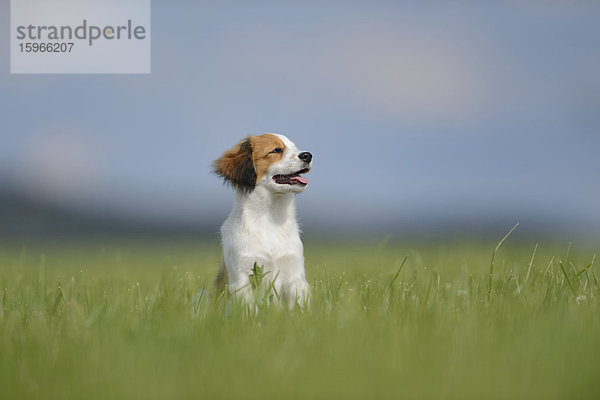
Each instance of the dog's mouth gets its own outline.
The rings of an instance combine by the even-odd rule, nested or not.
[[[301,170],[291,174],[285,175],[274,175],[273,178],[274,182],[278,184],[297,185],[306,186],[308,183],[308,179],[299,175],[305,173],[306,173],[310,170],[307,168]]]

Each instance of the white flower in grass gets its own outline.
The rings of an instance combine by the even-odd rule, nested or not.
[[[576,303],[579,304],[586,304],[587,302],[587,297],[584,295],[580,295],[576,297]]]

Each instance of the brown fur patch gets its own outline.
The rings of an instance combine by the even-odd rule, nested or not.
[[[223,153],[223,155],[213,163],[214,172],[222,177],[225,181],[230,182],[234,188],[244,191],[250,191],[255,188],[256,180],[256,172],[254,167],[252,141],[250,136],[240,142],[230,149]]]
[[[213,164],[214,172],[222,177],[235,188],[247,192],[252,191],[258,180],[262,179],[271,165],[276,162],[282,159],[285,148],[283,141],[273,134],[265,134],[258,136],[249,136],[228,150],[218,159]],[[281,153],[273,153],[273,149],[282,149]]]
[[[264,134],[259,136],[251,136],[249,137],[252,143],[253,152],[252,156],[256,173],[256,181],[258,181],[264,177],[267,171],[272,164],[281,160],[283,156],[283,151],[285,151],[285,146],[282,140],[274,134]],[[277,148],[283,149],[281,153],[273,153],[271,152]]]

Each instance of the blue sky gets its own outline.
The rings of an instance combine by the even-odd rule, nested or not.
[[[299,147],[315,154],[308,190],[299,197],[300,214],[306,226],[386,229],[404,224],[430,226],[449,221],[496,221],[507,226],[518,220],[600,233],[600,168],[598,160],[600,136],[600,3],[570,1],[413,3],[399,4],[276,2],[242,3],[152,2],[152,75],[9,75],[8,36],[0,40],[0,107],[2,143],[0,147],[0,185],[15,185],[35,195],[74,207],[164,221],[199,221],[228,213],[232,195],[210,172],[210,163],[224,150],[249,133],[278,132],[289,136]],[[1,2],[0,13],[2,31],[9,32],[8,2]]]

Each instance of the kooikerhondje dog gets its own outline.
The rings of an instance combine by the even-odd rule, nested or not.
[[[312,156],[310,152],[300,151],[286,136],[268,133],[258,136],[249,136],[224,153],[213,165],[214,171],[233,187],[236,191],[233,209],[221,228],[221,236],[223,248],[223,259],[215,283],[217,290],[222,291],[228,284],[229,292],[250,303],[252,298],[249,278],[255,263],[263,268],[273,282],[273,288],[281,299],[290,307],[307,304],[310,296],[310,289],[305,277],[303,246],[296,217],[294,196],[306,188],[308,180],[301,176],[312,168]]]

